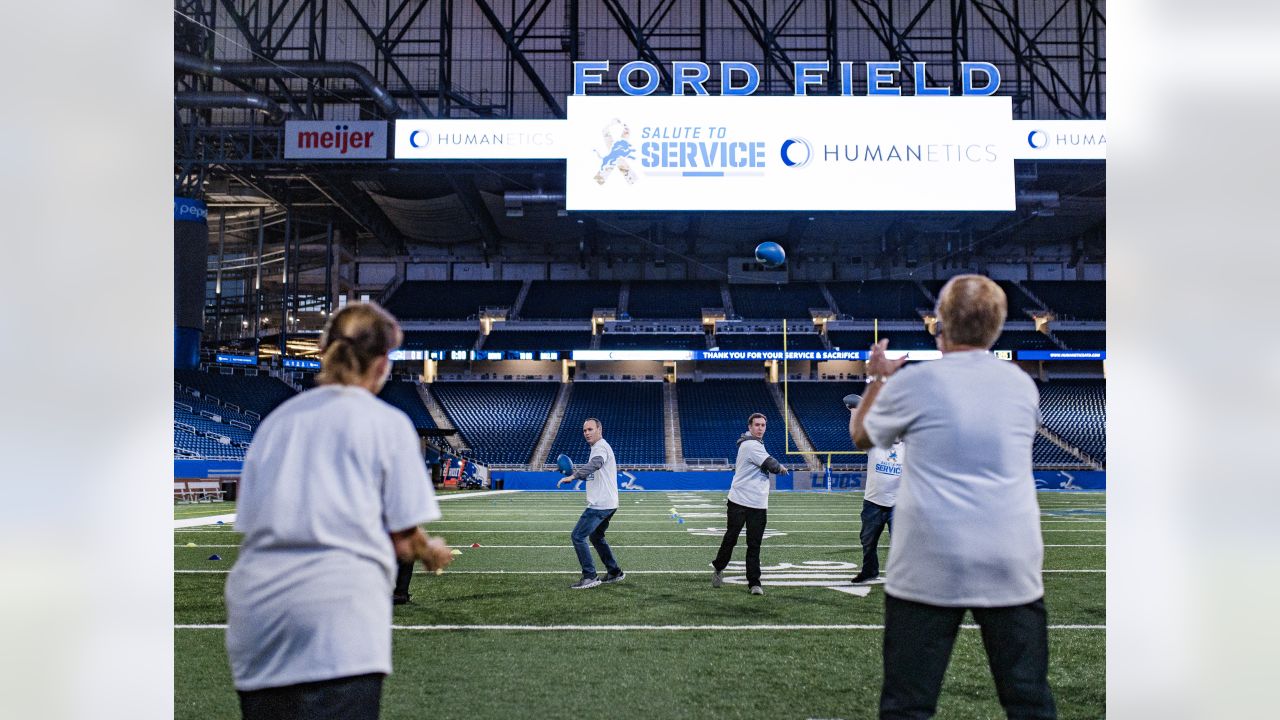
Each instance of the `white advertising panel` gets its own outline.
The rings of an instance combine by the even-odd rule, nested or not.
[[[386,121],[345,121],[286,121],[285,126],[284,156],[288,158],[311,159],[386,159],[388,142]]]
[[[1106,160],[1106,150],[1105,121],[1095,120],[1012,120],[1013,130],[1010,145],[1015,159],[1077,159]]]
[[[576,96],[568,98],[567,207],[571,210],[1013,210],[1015,206],[1013,159],[1007,145],[1011,102],[1009,97],[913,97],[872,98],[775,96],[759,97],[660,97]]]
[[[568,122],[561,120],[443,120],[414,119],[395,121],[395,158],[403,159],[563,159],[565,155],[565,135],[568,131]]]

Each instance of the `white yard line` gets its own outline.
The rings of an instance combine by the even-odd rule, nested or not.
[[[235,519],[235,513],[227,514],[209,516],[197,518],[191,518],[179,519],[174,521],[174,528],[177,529],[216,524],[221,521],[225,524],[233,523]]]
[[[882,631],[885,626],[872,624],[773,624],[667,625],[495,625],[391,625],[392,630],[407,631],[498,631],[543,632],[612,631],[725,631],[738,632],[746,630],[787,631],[814,631],[863,630]],[[226,630],[226,624],[174,624],[174,630]],[[1098,631],[1107,629],[1105,625],[1064,625],[1048,625],[1049,630],[1075,630]],[[975,624],[963,624],[962,628],[968,630],[979,629]]]

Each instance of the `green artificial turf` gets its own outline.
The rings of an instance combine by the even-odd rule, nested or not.
[[[785,534],[764,540],[766,596],[750,596],[744,584],[710,588],[708,566],[720,539],[690,534],[690,529],[723,527],[723,493],[627,493],[607,535],[629,577],[621,583],[578,592],[566,589],[577,578],[577,563],[567,537],[583,505],[580,492],[480,495],[443,504],[445,519],[427,528],[463,551],[444,575],[414,574],[411,603],[394,609],[394,674],[386,682],[383,698],[383,718],[874,718],[879,690],[883,587],[873,587],[865,598],[827,588],[769,586],[770,567],[779,572],[816,572],[832,563],[856,564],[859,494],[776,494],[771,500],[768,528]],[[1050,630],[1051,676],[1061,718],[1096,718],[1105,716],[1105,495],[1042,493],[1046,599],[1051,626],[1091,626]],[[175,530],[175,624],[217,626],[227,621],[221,591],[241,537],[227,525]],[[181,718],[238,717],[220,628],[175,629],[175,716]],[[944,686],[938,717],[1002,717],[977,631],[961,631]],[[625,630],[560,629],[535,631],[493,626],[583,626],[650,626]],[[760,629],[761,625],[870,625],[867,629]],[[672,630],[653,626],[736,626],[730,629]],[[744,541],[735,552],[735,561],[744,559]],[[670,517],[674,505],[685,523]],[[469,629],[439,630],[441,624]]]

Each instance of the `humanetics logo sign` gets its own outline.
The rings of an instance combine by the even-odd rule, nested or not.
[[[383,121],[287,121],[285,125],[285,140],[284,157],[292,159],[387,159],[387,123]]]

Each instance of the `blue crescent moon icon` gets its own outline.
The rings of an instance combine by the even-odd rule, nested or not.
[[[789,167],[804,167],[808,165],[812,157],[812,151],[807,141],[797,138],[792,138],[784,141],[780,149],[781,158],[784,164]],[[789,151],[793,145],[799,145],[803,147],[805,151],[805,157],[799,161],[793,161],[789,154]]]
[[[1035,139],[1036,135],[1044,136],[1043,131],[1037,130],[1032,130],[1027,137],[1027,141],[1030,147],[1034,149],[1038,149],[1046,146],[1048,142],[1043,142],[1037,146]]]
[[[422,147],[417,144],[415,139],[420,131],[418,130],[413,130],[410,134],[408,139],[411,146],[415,148]]]

